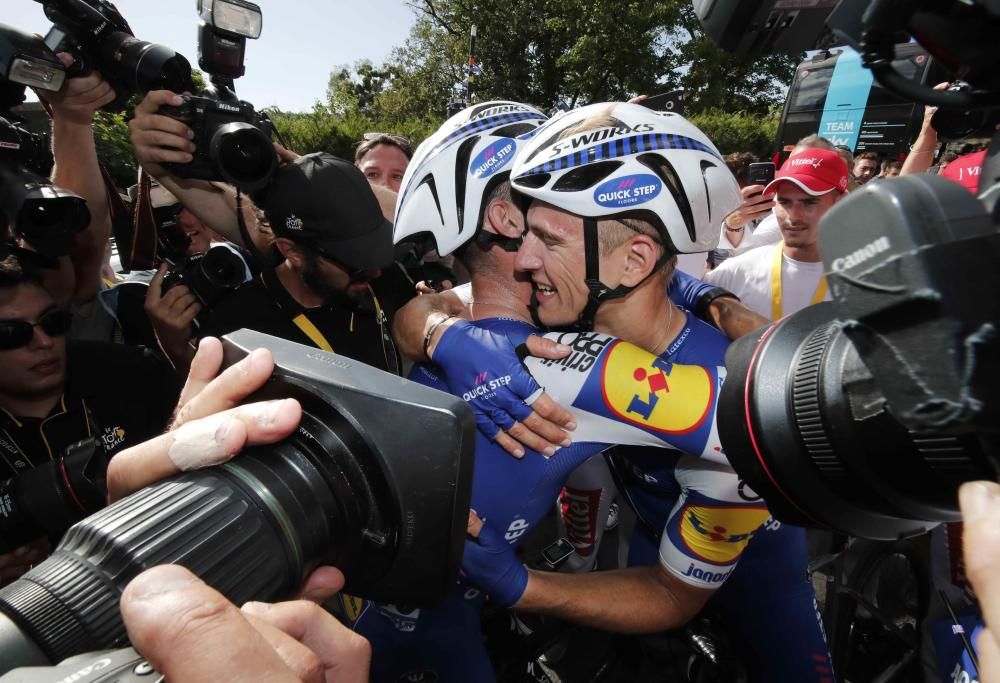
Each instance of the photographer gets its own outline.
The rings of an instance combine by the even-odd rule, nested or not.
[[[37,277],[23,268],[14,256],[0,262],[0,425],[3,431],[0,449],[7,471],[5,477],[17,477],[38,465],[62,459],[71,444],[92,437],[108,457],[163,430],[176,398],[176,383],[169,368],[144,349],[92,342],[66,342],[72,316],[65,307],[59,306]],[[0,566],[6,566],[2,579],[7,582],[26,569],[35,555],[45,547],[41,540],[34,544],[29,558],[21,548],[0,559]]]
[[[55,165],[52,174],[52,183],[79,195],[86,200],[91,219],[86,229],[76,235],[72,251],[69,256],[59,257],[55,267],[42,256],[35,267],[43,278],[45,286],[60,305],[83,307],[84,320],[88,311],[101,308],[95,303],[100,281],[100,272],[111,228],[106,190],[98,163],[92,124],[95,113],[115,98],[115,91],[96,73],[67,79],[58,93],[37,90],[37,95],[50,106],[52,120],[52,151]],[[64,52],[57,56],[67,67],[72,63],[72,57]],[[81,323],[75,321],[74,332]]]
[[[266,191],[262,206],[275,237],[272,253],[276,266],[262,265],[255,279],[224,297],[212,311],[201,314],[199,335],[222,334],[242,326],[327,350],[331,350],[397,374],[402,366],[387,326],[396,309],[413,296],[413,284],[403,269],[393,262],[390,225],[362,173],[354,165],[326,154],[310,154],[280,166]],[[242,245],[235,195],[208,182],[178,178],[163,164],[191,162],[193,147],[190,129],[182,122],[157,113],[162,105],[179,104],[182,100],[171,92],[153,91],[141,102],[129,127],[139,163],[209,227]],[[179,370],[185,368],[193,352],[187,345],[174,343],[166,350]],[[167,324],[168,316],[156,315],[153,324],[160,328]]]

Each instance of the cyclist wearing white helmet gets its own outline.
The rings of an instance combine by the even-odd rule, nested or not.
[[[578,575],[525,570],[512,550],[511,528],[489,516],[478,541],[468,543],[463,564],[465,576],[500,602],[612,630],[655,631],[684,625],[726,583],[715,602],[739,631],[753,680],[827,681],[831,675],[824,639],[813,606],[813,592],[805,577],[804,537],[768,518],[762,501],[742,483],[727,464],[714,464],[708,450],[722,451],[712,437],[716,389],[683,379],[680,363],[722,368],[726,339],[662,296],[676,254],[710,250],[718,238],[717,224],[741,202],[738,187],[711,141],[683,118],[627,104],[601,104],[571,112],[548,121],[516,155],[511,176],[512,187],[527,201],[527,232],[515,262],[533,281],[536,317],[547,326],[568,326],[615,334],[657,357],[654,361],[622,358],[613,350],[587,363],[581,388],[568,404],[622,419],[650,434],[698,435],[697,439],[673,446],[702,458],[636,448],[611,458],[640,521],[632,541],[629,570]],[[432,328],[430,338],[434,362],[447,368],[448,377],[483,374],[483,357],[496,354],[471,345],[450,328],[439,336]],[[529,362],[529,368],[550,391],[559,376],[579,377],[582,350],[559,364]],[[600,340],[592,333],[559,337],[568,344]],[[607,381],[613,371],[625,371],[629,381]],[[597,385],[603,390],[597,403],[587,389]],[[573,439],[585,440],[583,420]],[[502,420],[502,411],[487,407],[486,412]],[[773,643],[786,644],[777,655]]]
[[[397,240],[426,233],[432,234],[441,253],[455,250],[472,274],[471,299],[443,295],[473,330],[520,343],[533,332],[528,305],[532,286],[526,278],[514,279],[514,261],[524,228],[523,216],[510,199],[507,178],[514,154],[545,119],[536,109],[512,102],[491,102],[467,109],[451,119],[418,149],[401,189],[395,230]],[[638,443],[677,448],[713,457],[714,420],[705,420],[696,434],[679,439],[667,434],[651,434],[614,415],[576,411],[579,438],[561,450],[555,466],[544,458],[555,450],[540,442],[519,461],[508,457],[498,443],[513,443],[507,434],[498,434],[498,442],[481,435],[476,444],[477,460],[473,488],[473,507],[509,533],[510,542],[516,546],[545,517],[570,471],[613,443]],[[372,678],[377,681],[391,681],[431,675],[438,681],[487,681],[493,676],[477,625],[483,600],[482,593],[463,581],[440,609],[407,610],[398,606],[367,602],[348,612],[354,628],[368,639],[373,648]],[[480,378],[468,391],[456,386],[446,369],[426,363],[415,368],[410,378],[440,389],[470,396],[484,393],[483,387],[501,383],[509,373]],[[580,391],[578,376],[571,379],[556,367],[545,381],[555,396],[571,401]],[[675,376],[689,369],[716,381],[718,368],[677,368]],[[604,349],[615,340],[603,337]],[[750,505],[760,514],[760,503]]]

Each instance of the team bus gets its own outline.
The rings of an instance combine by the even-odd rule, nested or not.
[[[923,115],[923,106],[901,98],[885,89],[873,78],[871,71],[862,66],[860,55],[849,46],[820,52],[800,64],[789,90],[778,131],[777,144],[782,162],[798,139],[817,132],[837,145],[848,146],[855,154],[865,151],[875,151],[883,158],[902,158],[919,131]],[[914,81],[932,85],[947,79],[922,47],[914,43],[897,45],[894,65],[899,72]]]

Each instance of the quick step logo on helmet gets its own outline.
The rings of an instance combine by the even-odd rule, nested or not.
[[[639,174],[614,178],[601,184],[595,189],[594,198],[597,203],[606,208],[622,208],[634,206],[654,199],[662,189],[662,183],[656,176],[649,174]]]
[[[513,159],[517,146],[515,141],[510,138],[502,138],[495,141],[472,160],[469,171],[472,176],[478,179],[488,178],[506,165]]]

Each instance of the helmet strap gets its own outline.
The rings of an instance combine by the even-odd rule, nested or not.
[[[644,282],[661,268],[671,256],[666,249],[663,249],[660,257],[649,273],[635,286],[620,285],[612,289],[600,281],[599,264],[600,257],[599,246],[598,223],[594,218],[584,218],[585,282],[588,289],[588,301],[572,327],[576,330],[592,330],[597,311],[601,304],[607,301],[620,298],[627,295]]]
[[[496,233],[492,233],[480,228],[474,238],[477,245],[486,250],[494,245],[498,245],[502,250],[510,253],[517,252],[523,241],[523,235],[512,238]]]

